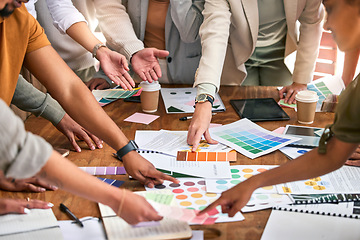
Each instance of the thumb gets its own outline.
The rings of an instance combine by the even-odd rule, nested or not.
[[[158,58],[163,58],[169,55],[169,52],[165,50],[160,50],[156,49],[155,51],[154,49],[154,56]]]

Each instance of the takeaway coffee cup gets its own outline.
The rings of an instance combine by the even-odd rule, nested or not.
[[[140,94],[141,104],[143,112],[151,113],[157,111],[159,98],[159,91],[161,87],[158,81],[153,81],[152,83],[146,82],[148,81],[144,81],[139,84],[139,85],[142,89],[141,96]]]
[[[316,108],[317,102],[319,98],[316,92],[307,90],[305,90],[297,93],[295,97],[297,110],[297,114],[298,122],[302,124],[309,124],[313,123],[315,115]]]

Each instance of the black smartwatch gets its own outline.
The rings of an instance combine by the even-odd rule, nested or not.
[[[129,143],[117,151],[117,156],[120,161],[123,161],[122,158],[124,156],[131,151],[139,149],[138,145],[134,142],[136,141],[130,140]]]
[[[195,104],[200,102],[204,102],[209,101],[213,107],[214,98],[210,95],[206,94],[199,94],[195,99]]]

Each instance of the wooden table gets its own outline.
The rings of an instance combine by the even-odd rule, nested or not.
[[[159,103],[159,110],[154,114],[162,116],[148,125],[126,122],[122,121],[126,118],[136,112],[141,112],[141,107],[139,103],[130,103],[119,100],[103,108],[108,114],[118,125],[129,139],[134,139],[136,130],[158,130],[162,129],[173,130],[187,130],[190,121],[179,121],[179,117],[185,116],[185,114],[166,114],[162,99]],[[204,230],[205,239],[260,239],[270,213],[270,209],[248,213],[244,213],[245,221],[229,223],[222,223],[206,226],[192,226],[192,229],[197,229]],[[61,202],[65,204],[79,217],[91,216],[100,217],[100,213],[96,203],[87,200],[60,190],[56,191],[48,191],[44,193],[16,193],[0,192],[0,197],[24,198],[29,197],[51,202],[55,204],[53,210],[58,220],[69,220],[68,216],[61,212],[58,207]],[[213,116],[212,123],[229,124],[240,119],[230,104],[229,99],[258,98],[272,97],[276,100],[279,99],[277,91],[275,87],[222,87],[220,91],[220,95],[226,107],[227,111]],[[80,146],[84,148],[81,153],[71,152],[67,158],[78,166],[121,166],[121,163],[111,156],[114,150],[104,143],[104,148],[90,151],[84,143],[80,142]],[[25,123],[26,129],[43,137],[55,147],[68,148],[72,147],[65,137],[52,126],[51,123],[43,119],[32,116]],[[282,164],[289,160],[279,150],[272,153],[252,160],[238,153],[238,161],[234,164],[271,165]],[[258,124],[268,130],[273,130],[287,124],[299,125],[296,120],[296,114],[293,109],[285,108],[285,110],[290,117],[290,121],[259,122]],[[316,113],[316,118],[313,124],[308,126],[323,127],[333,121],[334,113]],[[106,176],[104,177],[120,180],[125,180],[126,182],[123,186],[129,189],[136,190],[144,190],[144,187],[138,182],[134,180],[130,180],[125,176]],[[177,87],[189,87],[182,85],[177,85]]]

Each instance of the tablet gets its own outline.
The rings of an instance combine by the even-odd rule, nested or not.
[[[290,119],[286,113],[277,103],[273,98],[257,98],[255,99],[248,99],[230,100],[231,105],[232,105],[238,114],[242,118],[246,118],[250,120],[255,122],[260,121],[267,121],[288,120]]]
[[[313,148],[318,147],[320,138],[324,129],[322,128],[310,127],[302,126],[290,125],[286,125],[284,132],[285,135],[288,135],[301,138],[301,140],[292,143],[286,146],[294,147]]]

